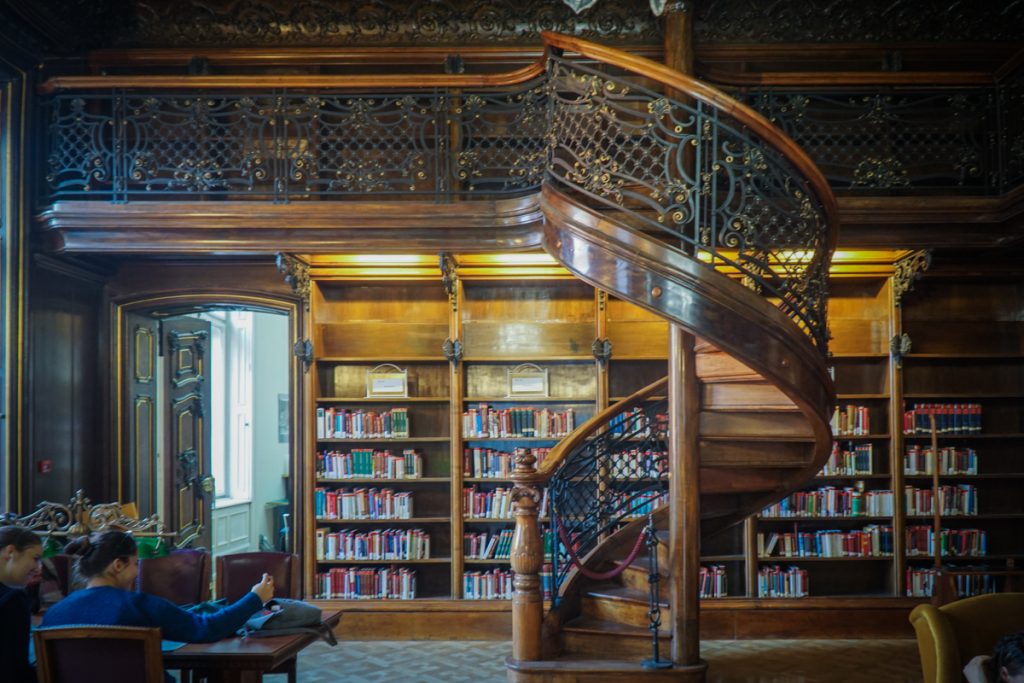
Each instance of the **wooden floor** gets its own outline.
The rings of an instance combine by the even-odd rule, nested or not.
[[[887,683],[920,683],[922,679],[915,642],[911,640],[731,640],[702,642],[702,655],[709,663],[708,683]],[[347,641],[333,649],[319,642],[300,655],[298,665],[299,683],[324,683],[344,680],[348,683],[395,682],[423,683],[500,682],[505,680],[503,661],[512,648],[508,642],[387,641],[359,642]],[[275,682],[278,677],[266,677],[266,681]]]

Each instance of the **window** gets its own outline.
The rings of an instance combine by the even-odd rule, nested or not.
[[[253,359],[252,316],[251,312],[213,311],[198,316],[211,323],[209,370],[211,385],[211,447],[212,469],[216,484],[216,494],[218,505],[250,500],[252,491],[252,407]]]

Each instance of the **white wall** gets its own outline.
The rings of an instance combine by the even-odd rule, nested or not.
[[[284,443],[279,442],[278,419],[278,396],[289,394],[288,364],[290,351],[288,340],[288,316],[279,314],[254,313],[253,328],[253,364],[255,377],[253,383],[253,476],[250,549],[257,550],[261,533],[276,545],[279,530],[271,527],[271,517],[266,506],[267,502],[286,500],[288,496],[283,476],[288,473],[289,463],[287,438]]]

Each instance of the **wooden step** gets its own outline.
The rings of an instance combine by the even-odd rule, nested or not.
[[[779,441],[775,442],[731,440],[727,441],[715,441],[701,440],[699,444],[701,467],[728,468],[743,469],[752,467],[789,468],[799,468],[805,466],[812,455],[809,445],[805,442],[795,442]]]
[[[638,558],[626,568],[619,577],[619,587],[626,589],[637,595],[646,603],[649,589],[648,579],[649,575],[649,563],[647,558]],[[659,583],[659,600],[666,603],[669,598],[668,564],[659,557],[659,575],[663,578]],[[665,555],[668,552],[666,548]]]
[[[707,664],[703,662],[699,665],[658,670],[650,670],[642,668],[641,661],[634,658],[619,660],[576,655],[565,655],[556,660],[522,661],[507,659],[508,683],[567,683],[571,681],[581,683],[621,683],[635,680],[659,682],[663,681],[703,683],[706,675]],[[668,652],[661,652],[661,658],[667,658]]]
[[[649,601],[647,591],[625,586],[610,586],[588,590],[581,600],[581,616],[594,620],[609,621],[641,628],[647,628],[649,624]],[[669,612],[667,596],[658,600],[662,610],[662,617],[666,624]]]
[[[792,475],[788,470],[765,467],[738,469],[734,468],[722,469],[700,467],[700,489],[702,495],[722,493],[756,493],[772,491],[787,483]]]
[[[749,381],[724,383],[703,381],[701,391],[702,405],[705,410],[758,412],[800,412],[795,404],[778,388],[763,381]]]
[[[796,441],[813,439],[813,434],[806,418],[801,413],[784,413],[772,414],[764,413],[720,412],[701,410],[699,432],[701,439],[781,440]]]
[[[761,375],[734,358],[720,351],[700,353],[696,356],[696,365],[697,375],[703,382],[740,382],[760,379]]]
[[[651,632],[647,628],[620,624],[613,621],[580,617],[567,623],[562,631],[563,641],[563,652],[567,654],[584,655],[595,657],[620,659],[631,658],[638,660],[650,657],[652,648]],[[671,638],[670,633],[663,629],[659,633],[659,646],[667,656]]]

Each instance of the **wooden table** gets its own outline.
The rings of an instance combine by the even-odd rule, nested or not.
[[[296,656],[302,650],[317,640],[318,636],[311,634],[299,634],[269,637],[230,638],[212,643],[191,643],[175,650],[163,653],[164,667],[169,670],[188,669],[203,670],[211,683],[237,683],[262,680],[262,674],[271,671]],[[336,626],[341,616],[341,611],[324,611],[322,620],[332,628]]]

